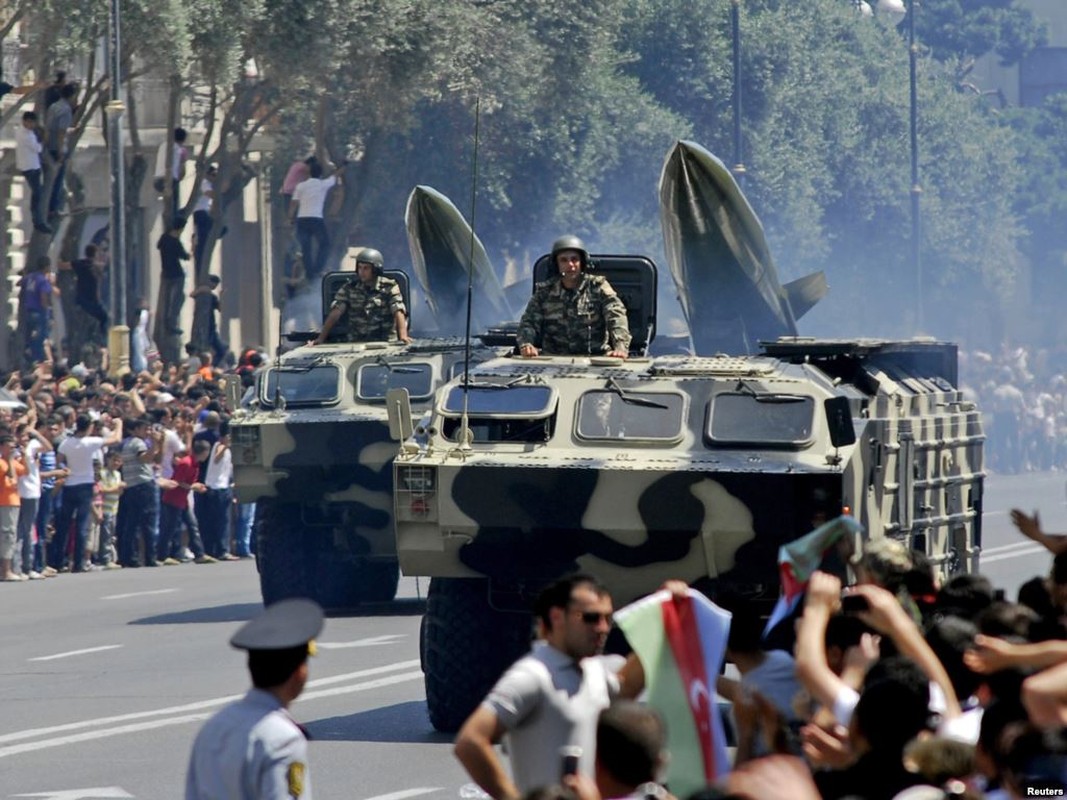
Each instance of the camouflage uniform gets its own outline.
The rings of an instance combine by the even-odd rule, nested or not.
[[[570,355],[603,354],[613,350],[628,351],[631,339],[625,306],[604,276],[582,274],[579,285],[573,290],[566,289],[558,277],[538,284],[521,319],[517,336],[518,345],[532,344],[547,354]]]
[[[356,278],[341,286],[334,296],[331,309],[341,308],[346,311],[340,322],[344,325],[344,340],[352,342],[365,341],[396,341],[398,337],[396,329],[395,316],[396,311],[407,313],[397,281],[378,275],[368,287]]]

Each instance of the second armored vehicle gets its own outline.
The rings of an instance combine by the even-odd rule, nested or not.
[[[251,403],[231,421],[236,495],[241,502],[256,502],[257,563],[264,603],[294,596],[312,597],[326,607],[347,607],[362,602],[391,600],[396,593],[399,573],[392,522],[392,461],[396,448],[389,434],[385,399],[388,389],[404,387],[418,408],[427,407],[435,389],[463,369],[466,348],[461,338],[415,340],[410,346],[396,342],[330,343],[291,350],[258,376]],[[325,309],[341,281],[353,279],[353,273],[331,273],[324,278],[322,292]],[[406,276],[398,271],[385,273],[400,281],[406,296]]]

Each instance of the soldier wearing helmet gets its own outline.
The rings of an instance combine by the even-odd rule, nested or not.
[[[542,352],[549,355],[606,355],[622,358],[627,356],[631,337],[628,327],[626,308],[605,277],[588,274],[589,254],[578,236],[568,235],[554,241],[551,256],[559,275],[537,285],[519,324],[517,339],[520,355],[533,358]]]
[[[408,344],[412,340],[408,333],[406,308],[397,282],[382,275],[384,262],[380,251],[370,248],[364,248],[356,254],[356,278],[347,282],[338,289],[331,304],[331,309],[318,336],[311,344],[319,344],[325,341],[336,324],[343,319],[345,334],[343,340],[350,342],[373,341],[401,341]]]

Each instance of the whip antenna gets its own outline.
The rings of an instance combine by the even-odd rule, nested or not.
[[[460,449],[469,449],[473,439],[469,424],[468,410],[469,406],[470,368],[471,352],[474,254],[475,250],[475,219],[478,172],[478,155],[480,132],[480,95],[476,99],[470,213],[470,232],[467,291],[463,393],[463,407],[460,432]]]

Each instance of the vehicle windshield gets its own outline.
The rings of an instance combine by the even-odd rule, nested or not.
[[[359,368],[356,381],[357,397],[367,400],[384,399],[389,389],[406,388],[411,399],[425,399],[433,393],[433,372],[431,364],[415,362],[399,362],[397,363],[374,363],[364,364]]]
[[[335,364],[323,364],[306,368],[286,367],[269,369],[263,381],[260,399],[263,406],[274,407],[276,398],[280,397],[285,406],[321,406],[334,404],[340,399],[340,370]]]
[[[723,393],[715,396],[710,410],[709,435],[712,442],[718,444],[740,444],[782,446],[798,446],[810,441],[814,419],[814,399],[808,396],[741,393]]]
[[[579,399],[577,436],[587,439],[606,439],[675,440],[682,432],[684,401],[680,394],[655,393],[629,391],[604,390],[588,392]]]
[[[469,414],[483,416],[491,415],[512,416],[535,416],[547,414],[550,410],[552,399],[552,391],[550,387],[539,385],[520,385],[471,383],[468,390],[467,409]],[[450,388],[443,409],[446,414],[461,414],[464,409],[464,387],[460,385]]]

